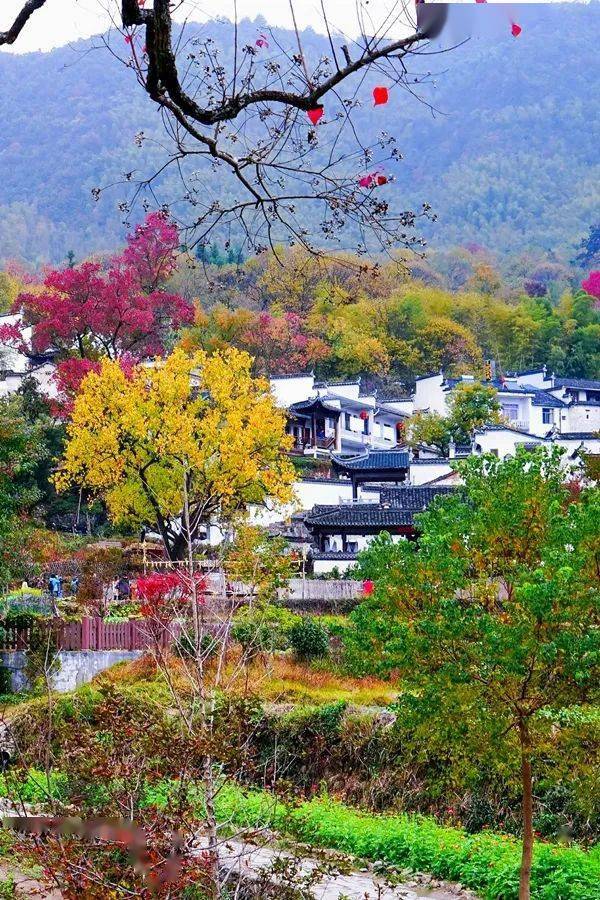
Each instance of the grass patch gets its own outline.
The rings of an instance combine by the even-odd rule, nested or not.
[[[373,677],[353,678],[335,674],[326,670],[321,666],[304,665],[286,657],[281,656],[274,659],[269,671],[261,677],[258,671],[254,679],[258,696],[269,701],[286,701],[319,703],[337,701],[346,701],[355,705],[376,706],[386,706],[396,699],[398,693],[386,682]]]
[[[327,670],[322,663],[310,664],[297,662],[288,654],[264,655],[253,661],[246,672],[239,664],[239,651],[233,648],[223,678],[223,689],[239,696],[254,696],[267,702],[287,702],[316,704],[343,701],[361,706],[387,706],[397,698],[397,691],[387,682],[373,677],[357,678],[346,676]],[[149,688],[152,695],[168,704],[170,695],[164,678],[150,658],[144,657],[132,662],[119,664],[98,676],[96,681],[107,681],[124,686],[130,686],[144,692]],[[174,656],[170,662],[170,672],[174,685],[184,694],[191,689],[186,677],[184,664]]]
[[[403,815],[392,816],[364,814],[328,799],[317,799],[292,807],[278,801],[266,792],[244,792],[234,786],[226,785],[216,801],[219,819],[250,827],[266,825],[294,838],[315,846],[331,848],[372,861],[382,860],[390,864],[428,873],[440,878],[457,881],[481,893],[484,900],[515,900],[518,896],[520,845],[514,837],[487,832],[470,835],[460,829],[443,826],[426,817]],[[600,846],[589,852],[573,847],[562,847],[536,842],[532,875],[532,900],[600,900]]]

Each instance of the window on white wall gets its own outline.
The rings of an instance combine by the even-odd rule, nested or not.
[[[503,404],[502,407],[503,413],[509,421],[514,421],[518,420],[519,416],[519,408],[518,404]]]
[[[543,424],[552,424],[552,412],[551,408],[542,408],[542,418]]]
[[[351,430],[351,416],[347,411],[344,415],[344,424],[345,430]]]

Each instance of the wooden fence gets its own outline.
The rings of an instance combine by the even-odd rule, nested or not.
[[[84,617],[80,621],[70,622],[55,620],[49,623],[54,632],[57,650],[143,650],[151,646],[167,647],[179,634],[179,625],[175,622],[163,627],[151,620],[143,619],[115,623],[105,622],[99,617]],[[24,650],[29,646],[32,633],[32,626],[4,626],[0,630],[0,650]]]

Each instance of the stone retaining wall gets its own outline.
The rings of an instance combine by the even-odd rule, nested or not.
[[[59,665],[51,677],[52,688],[59,692],[68,692],[91,680],[94,676],[119,662],[133,660],[139,658],[143,651],[139,650],[85,650],[83,651],[60,651],[57,655]],[[25,670],[26,664],[26,655],[24,651],[0,651],[0,664],[9,670],[11,678],[12,691],[18,692],[28,687]]]

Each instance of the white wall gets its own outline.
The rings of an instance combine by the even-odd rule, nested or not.
[[[529,385],[542,389],[547,389],[551,384],[549,375],[540,370],[538,372],[518,374],[516,376],[516,380],[519,385],[525,387]]]
[[[560,428],[560,408],[550,408],[551,423],[544,423],[543,418],[543,407],[532,404],[530,409],[529,428],[530,433],[539,436],[545,436],[553,427]]]
[[[315,394],[314,385],[314,375],[302,375],[297,377],[285,378],[271,378],[270,381],[271,390],[275,397],[276,402],[278,406],[286,408],[295,403],[305,400]]]
[[[447,411],[446,398],[447,400],[447,394],[442,388],[444,377],[441,373],[416,380],[414,399],[414,411],[425,410],[438,413],[445,415]]]
[[[441,476],[449,474],[452,470],[449,462],[432,460],[427,460],[416,463],[411,463],[409,473],[409,483],[416,486],[425,484]]]
[[[311,510],[315,505],[337,505],[343,502],[352,502],[352,486],[350,480],[342,481],[331,479],[325,479],[321,481],[301,480],[294,483],[295,503],[283,506],[268,502],[267,506],[249,506],[249,517],[251,524],[266,527],[271,524],[290,518],[295,512]],[[363,495],[359,490],[359,497],[362,502],[378,502],[380,495],[376,492],[370,492]]]
[[[566,409],[566,418],[563,422],[561,430],[565,432],[596,432],[600,430],[600,405],[581,405],[577,404]]]
[[[318,390],[319,396],[324,396],[328,395],[334,397],[336,396],[359,401],[360,383],[343,383],[328,385]],[[365,406],[372,405],[373,398],[365,397]],[[361,401],[364,399],[360,397]]]
[[[0,398],[8,396],[16,392],[22,383],[22,375],[10,375],[3,378],[0,375]]]
[[[531,443],[532,439],[531,435],[527,435],[506,429],[491,429],[484,432],[477,432],[475,436],[476,442],[481,448],[483,453],[495,452],[501,460],[508,455],[514,455],[517,446],[526,443]]]
[[[349,560],[314,560],[313,565],[313,570],[315,575],[322,575],[329,574],[335,570],[343,574],[355,564],[355,561]]]
[[[560,435],[557,435],[554,442],[560,446],[564,447],[569,454],[583,446],[584,452],[595,454],[600,454],[600,437],[596,437],[585,439],[585,440],[578,438],[571,440],[562,439]]]
[[[391,401],[385,400],[385,406],[396,412],[408,416],[412,416],[414,409],[414,399],[406,399],[404,400]]]

